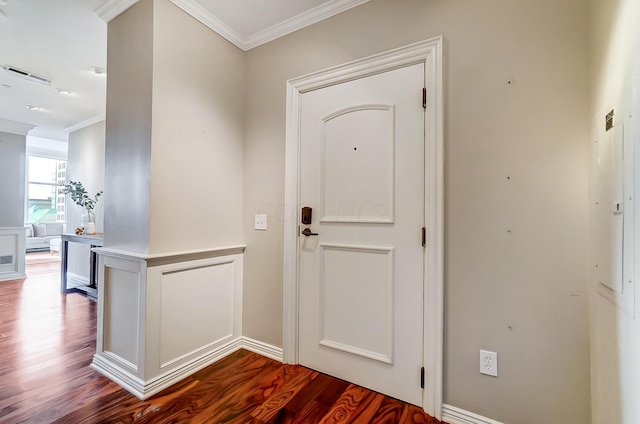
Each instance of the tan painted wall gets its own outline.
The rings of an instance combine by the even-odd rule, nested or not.
[[[105,166],[105,193],[109,193],[104,205],[105,246],[139,252],[149,252],[149,243],[151,126],[153,22],[153,1],[142,0],[110,22],[108,26],[108,54]]]
[[[26,137],[22,135],[0,132],[0,182],[0,197],[1,201],[0,212],[0,227],[23,227],[25,220],[25,181],[26,147]]]
[[[244,57],[240,50],[166,0],[143,0],[109,23],[109,57],[107,117],[106,191],[111,195],[106,203],[105,246],[148,253],[176,252],[242,244],[242,191],[244,103],[243,89],[244,73]]]
[[[104,189],[105,177],[105,122],[102,121],[69,134],[68,151],[67,180],[81,181],[91,196]],[[89,246],[75,243],[69,243],[69,272],[78,275],[89,278],[89,260],[90,250]],[[67,232],[71,232],[80,225],[81,215],[85,212],[81,207],[74,204],[68,195],[66,213]],[[104,233],[104,204],[108,196],[102,195],[93,210],[96,216],[96,232]]]
[[[283,217],[293,206],[284,204],[285,86],[287,79],[438,35],[445,36],[445,197],[446,253],[445,402],[506,423],[588,423],[590,419],[589,350],[586,285],[586,217],[588,149],[587,38],[588,12],[586,0],[552,1],[376,0],[247,52],[247,110],[244,169],[244,225],[248,248],[245,256],[244,307],[244,335],[280,346],[282,342]],[[479,349],[499,352],[499,379],[478,374]],[[253,231],[253,214],[268,213],[269,230],[265,232]]]
[[[637,0],[590,0],[590,58],[589,62],[591,97],[590,121],[592,147],[602,130],[605,111],[615,109],[615,122],[628,121],[631,115],[635,127],[634,142],[637,157],[639,148],[640,86],[640,4]],[[635,238],[635,294],[635,307],[629,312],[619,309],[610,301],[597,293],[598,282],[593,280],[590,286],[591,339],[593,424],[632,424],[640,422],[640,404],[637,399],[640,392],[640,329],[638,304],[640,268],[638,262],[640,239],[640,231],[636,230]],[[640,195],[637,175],[638,159],[636,159],[636,176],[635,199]],[[640,209],[636,200],[636,229],[640,220]],[[630,128],[625,124],[625,132]]]
[[[167,0],[156,0],[154,4],[153,93],[153,138],[151,150],[151,175],[150,252],[172,252],[242,244],[242,194],[244,99],[244,59],[242,51],[200,23]]]

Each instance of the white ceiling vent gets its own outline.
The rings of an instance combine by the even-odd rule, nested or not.
[[[51,80],[45,78],[12,66],[3,66],[3,68],[7,74],[20,78],[42,85],[49,87],[51,86]]]

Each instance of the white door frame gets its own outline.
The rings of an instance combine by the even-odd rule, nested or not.
[[[285,363],[298,364],[299,339],[298,334],[299,269],[298,246],[299,204],[300,97],[303,93],[347,81],[419,63],[424,63],[427,93],[427,103],[425,125],[425,220],[427,228],[427,245],[425,249],[424,296],[424,357],[423,362],[426,372],[423,409],[430,415],[440,420],[442,413],[443,363],[443,310],[444,306],[443,275],[444,256],[443,241],[444,227],[443,204],[444,181],[443,102],[443,37],[437,37],[366,58],[290,80],[287,83],[286,140],[285,171],[285,202],[288,212],[285,216],[284,239],[283,358]]]

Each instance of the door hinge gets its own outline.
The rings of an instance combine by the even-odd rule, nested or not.
[[[420,377],[420,385],[423,390],[425,386],[425,368],[423,367],[421,368]]]
[[[426,245],[426,227],[422,227],[421,230],[421,243],[424,248]]]
[[[422,97],[422,105],[426,110],[427,104],[427,89],[425,88],[423,88]]]

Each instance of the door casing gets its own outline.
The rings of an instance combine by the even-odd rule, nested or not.
[[[443,55],[443,37],[429,39],[287,81],[286,142],[285,165],[285,203],[288,207],[285,215],[283,295],[283,358],[285,363],[298,364],[299,281],[298,254],[300,212],[299,208],[300,96],[306,92],[418,63],[424,63],[427,106],[425,113],[425,220],[427,228],[424,281],[424,365],[426,374],[422,408],[430,415],[438,419],[442,417],[443,355],[444,262],[444,182]]]

